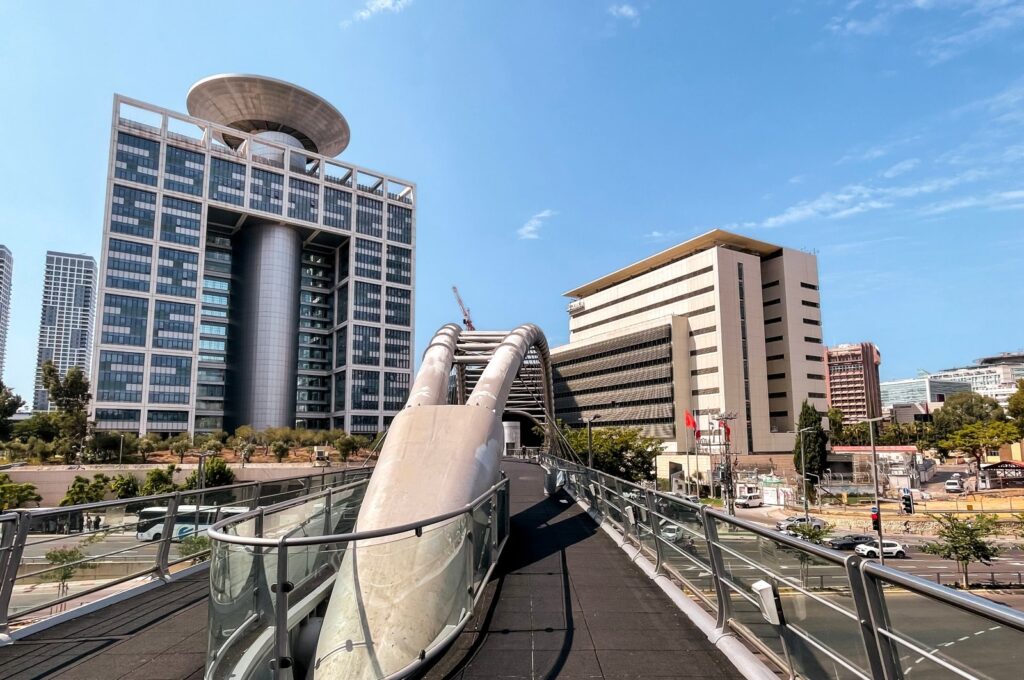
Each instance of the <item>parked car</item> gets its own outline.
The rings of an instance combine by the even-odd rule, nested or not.
[[[906,546],[895,541],[885,540],[883,543],[883,552],[886,557],[902,558],[906,557],[907,550]],[[866,557],[875,558],[879,557],[878,540],[873,540],[855,547],[856,554]]]
[[[665,519],[659,521],[659,533],[661,537],[668,541],[675,543],[679,542],[684,537],[684,531],[680,526]]]
[[[869,535],[863,535],[849,534],[844,536],[834,537],[826,541],[827,546],[837,550],[854,550],[858,545],[870,542],[875,539]]]
[[[819,518],[811,517],[806,519],[802,516],[791,516],[777,522],[776,529],[783,532],[788,531],[796,525],[803,525],[806,521],[809,525],[819,529],[825,527],[825,521]]]
[[[759,507],[763,505],[763,499],[760,493],[746,493],[748,494],[743,494],[738,497],[735,502],[736,506],[748,508]]]
[[[945,482],[944,486],[944,490],[948,493],[961,493],[965,490],[962,481],[959,479],[950,479]]]

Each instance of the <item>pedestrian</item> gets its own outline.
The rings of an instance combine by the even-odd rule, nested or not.
[[[97,531],[100,529],[101,523],[101,518],[98,514],[94,516],[93,521],[93,529]]]
[[[90,515],[86,513],[84,520],[84,529],[87,530],[91,529],[92,525],[92,519]]]

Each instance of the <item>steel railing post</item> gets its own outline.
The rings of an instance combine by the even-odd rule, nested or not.
[[[333,489],[329,486],[325,494],[324,523],[324,534],[329,535],[333,533],[332,518],[332,495]]]
[[[275,680],[289,678],[290,674],[283,672],[291,667],[292,661],[289,652],[288,610],[288,594],[294,585],[288,580],[288,550],[285,536],[278,541],[277,556],[276,583],[272,589],[275,594],[275,611],[274,658],[271,663]]]
[[[849,586],[859,624],[859,628],[873,678],[886,678],[884,665],[881,658],[876,634],[872,623],[871,610],[860,569],[861,558],[856,555],[850,555],[844,562],[847,581]]]
[[[169,566],[169,556],[171,541],[173,537],[173,532],[176,522],[178,509],[181,497],[181,492],[177,492],[169,499],[167,512],[162,530],[161,541],[157,551],[155,569],[158,576],[162,579],[167,580],[170,578]]]
[[[260,505],[260,500],[262,496],[262,492],[263,482],[258,480],[255,484],[254,495],[252,503],[252,509],[254,509]]]
[[[31,522],[31,516],[27,513],[18,513],[16,532],[12,541],[8,555],[7,564],[3,572],[3,579],[0,583],[0,632],[8,633],[10,616],[9,610],[12,597]]]
[[[863,567],[870,562],[862,560],[857,565],[867,603],[872,635],[878,657],[883,669],[883,675],[879,676],[888,680],[898,680],[902,678],[902,668],[899,659],[899,650],[890,638],[880,633],[880,630],[891,631],[890,624],[881,581],[866,573]]]
[[[649,490],[645,492],[646,504],[651,534],[655,547],[656,558],[655,571],[656,574],[661,574],[664,556],[660,528],[660,522],[656,512],[656,495]]]
[[[716,524],[707,511],[707,506],[703,506],[699,512],[704,528],[710,559],[711,573],[714,583],[718,606],[716,627],[723,633],[728,632],[728,623],[732,616],[731,590],[723,583],[722,578],[725,573],[725,565],[721,550],[718,544],[719,538]]]

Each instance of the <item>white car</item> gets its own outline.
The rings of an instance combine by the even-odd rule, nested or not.
[[[802,525],[806,523],[810,526],[820,529],[825,527],[825,521],[819,518],[811,517],[805,520],[805,516],[790,516],[783,520],[779,520],[776,524],[776,530],[785,532],[790,530],[795,526]]]
[[[746,494],[743,494],[738,497],[735,502],[736,506],[747,508],[759,507],[763,505],[763,499],[760,493],[750,493]]]
[[[905,558],[907,551],[907,547],[895,541],[885,540],[883,543],[883,552],[886,557]],[[855,547],[855,553],[864,557],[875,558],[879,557],[878,543],[877,539],[870,542],[861,544]]]
[[[965,490],[962,481],[959,479],[950,479],[945,482],[944,486],[944,490],[948,493],[961,493]]]

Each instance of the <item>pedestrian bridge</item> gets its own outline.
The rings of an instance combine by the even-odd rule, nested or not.
[[[1018,678],[1024,665],[1024,614],[870,561],[801,541],[721,512],[587,468],[556,437],[550,405],[550,366],[542,333],[530,325],[509,333],[463,337],[457,326],[447,326],[430,343],[405,410],[396,417],[375,470],[329,471],[267,487],[245,485],[52,511],[0,515],[0,613],[12,643],[0,649],[0,680],[8,678],[497,678],[792,677],[815,678]],[[132,509],[158,504],[221,509],[206,534],[213,544],[174,539],[175,515],[169,511],[162,536],[148,551],[118,543],[115,525],[77,537],[70,560],[57,564],[44,554],[68,538],[38,537],[29,528],[52,512],[120,512],[122,529],[132,533]],[[506,410],[528,413],[546,432],[545,450],[528,460],[502,457],[501,419]],[[117,575],[111,565],[127,556],[144,565]],[[192,534],[205,535],[197,515]]]

